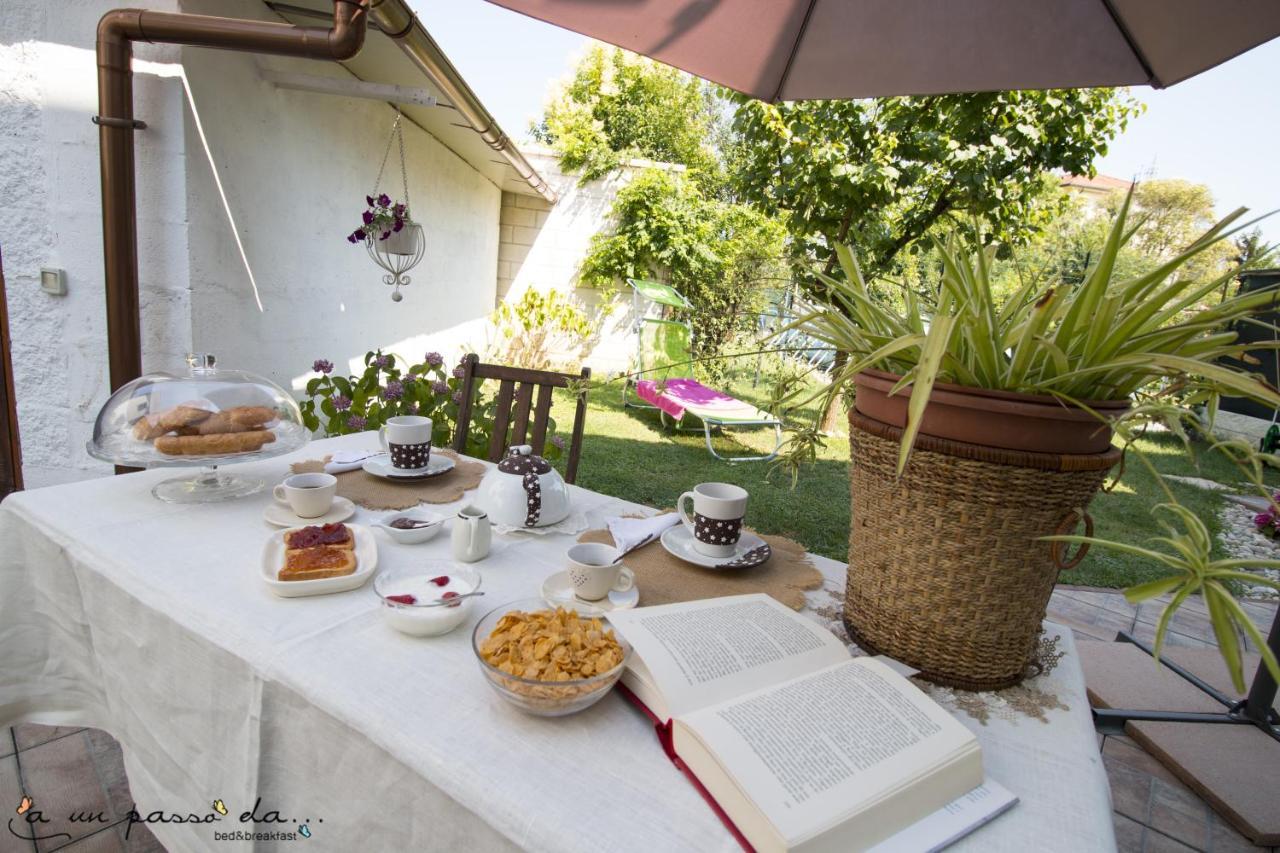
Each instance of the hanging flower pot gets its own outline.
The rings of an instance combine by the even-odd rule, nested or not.
[[[419,241],[422,236],[421,227],[409,220],[404,220],[405,224],[399,231],[394,231],[388,236],[384,238],[380,235],[372,239],[376,241],[376,248],[381,252],[398,255],[417,255]]]
[[[367,209],[362,213],[362,224],[345,238],[352,244],[364,244],[372,260],[387,272],[382,281],[393,288],[392,301],[400,302],[403,297],[399,289],[411,282],[406,273],[420,262],[425,250],[425,238],[422,228],[410,217],[407,173],[405,166],[404,145],[400,114],[398,110],[373,192],[365,197]],[[400,161],[403,185],[403,201],[396,201],[386,194],[378,191],[392,144],[399,140]]]

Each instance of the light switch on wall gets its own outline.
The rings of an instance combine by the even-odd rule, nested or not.
[[[40,274],[41,289],[46,293],[57,296],[64,296],[67,292],[65,280],[64,271],[56,268],[42,268]]]

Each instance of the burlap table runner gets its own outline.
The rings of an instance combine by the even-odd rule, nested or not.
[[[823,577],[799,543],[784,537],[765,535],[752,530],[771,546],[772,556],[765,564],[750,569],[712,570],[688,563],[669,554],[657,540],[627,555],[623,562],[634,572],[640,595],[640,606],[656,605],[705,599],[722,596],[764,592],[795,611],[805,606],[804,591],[821,588]],[[577,541],[614,545],[613,537],[607,529],[597,529],[584,532]]]
[[[477,488],[485,473],[485,466],[477,462],[460,460],[453,452],[433,449],[432,453],[437,453],[454,459],[457,465],[449,472],[427,480],[399,482],[373,476],[360,469],[337,474],[337,494],[365,508],[379,510],[397,510],[409,508],[423,502],[437,504],[451,503],[461,498],[466,491]],[[329,457],[321,460],[309,460],[295,463],[290,467],[293,473],[322,472]]]

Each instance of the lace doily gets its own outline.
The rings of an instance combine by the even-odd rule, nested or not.
[[[501,534],[522,533],[536,535],[559,534],[576,535],[588,529],[590,525],[585,512],[576,511],[555,524],[537,527],[516,527],[494,524],[492,529]]]
[[[1062,637],[1056,634],[1048,636],[1042,631],[1038,640],[1028,676],[1021,684],[995,691],[974,692],[939,686],[917,678],[912,680],[933,699],[948,710],[965,714],[985,725],[993,718],[1015,722],[1025,718],[1048,724],[1048,712],[1071,710],[1050,688],[1049,675],[1066,654],[1058,648]],[[843,591],[825,586],[808,594],[806,609],[816,614],[828,629],[844,643],[855,657],[866,654],[849,637],[843,622]]]

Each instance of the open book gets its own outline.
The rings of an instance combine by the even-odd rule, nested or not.
[[[636,649],[621,682],[655,721],[664,750],[691,778],[741,843],[758,851],[851,851],[871,848],[983,785],[983,767],[977,738],[916,687],[874,658],[854,658],[830,631],[761,593],[611,612],[611,624]]]

